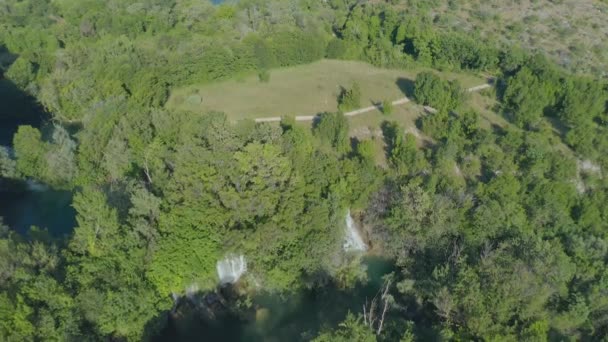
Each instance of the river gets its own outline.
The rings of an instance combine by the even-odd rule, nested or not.
[[[321,287],[300,290],[294,293],[282,295],[263,293],[251,296],[249,304],[241,310],[233,310],[218,316],[214,319],[204,319],[198,310],[180,310],[180,315],[174,315],[168,320],[166,328],[154,340],[159,341],[183,341],[202,340],[233,342],[248,341],[306,341],[317,335],[319,331],[326,327],[334,327],[345,318],[348,312],[360,313],[365,300],[373,298],[382,285],[382,276],[395,270],[391,261],[375,257],[364,257],[363,263],[367,269],[369,282],[348,290],[341,289],[331,284]],[[12,230],[25,235],[32,225],[47,230],[53,236],[60,238],[69,236],[76,224],[71,192],[55,190],[43,184],[18,180],[0,179],[0,216],[4,218],[4,222]],[[17,89],[8,80],[0,79],[0,145],[11,146],[13,136],[20,124],[43,128],[48,117],[34,99]],[[243,300],[243,296],[230,298],[228,306],[235,307],[237,302]]]
[[[12,230],[25,234],[32,225],[43,229],[47,229],[50,234],[57,237],[69,234],[75,226],[75,210],[71,207],[72,193],[65,191],[58,191],[39,183],[11,180],[0,180],[0,215],[7,226]],[[44,126],[48,116],[34,98],[15,87],[10,81],[0,78],[0,145],[11,147],[14,134],[20,125],[29,125],[39,128]]]
[[[305,289],[283,296],[272,294],[258,294],[251,297],[251,308],[236,312],[226,313],[214,319],[204,319],[197,313],[179,312],[163,332],[155,341],[192,341],[204,339],[211,341],[234,342],[257,341],[307,341],[315,337],[323,328],[334,328],[345,318],[348,313],[361,314],[366,299],[370,300],[377,294],[383,283],[383,276],[395,270],[394,262],[381,258],[372,256],[363,258],[362,263],[367,268],[368,282],[347,290],[338,288],[331,284],[313,289]]]

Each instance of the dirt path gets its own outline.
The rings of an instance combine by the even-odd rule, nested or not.
[[[371,106],[348,112],[344,113],[344,116],[351,117],[359,115],[376,110],[381,110],[383,105],[379,104],[377,105]],[[480,91],[492,87],[492,84],[484,84],[473,87],[467,89],[468,92],[473,92]],[[259,118],[255,119],[255,122],[277,122],[281,121],[281,117],[268,117],[266,118]],[[405,97],[403,98],[392,102],[393,106],[403,105],[411,101],[409,98]],[[314,115],[310,116],[296,116],[295,119],[297,121],[312,121],[317,116]]]

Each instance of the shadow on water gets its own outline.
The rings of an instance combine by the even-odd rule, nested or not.
[[[0,216],[8,227],[20,233],[26,233],[31,226],[35,226],[48,230],[50,234],[58,237],[70,233],[75,224],[75,210],[71,207],[72,193],[65,191],[57,191],[41,184],[15,179],[3,179],[0,174]],[[12,82],[0,75],[0,146],[12,146],[13,137],[19,126],[28,125],[41,129],[51,116],[43,109],[36,99],[19,88]],[[3,55],[8,54],[4,50]]]
[[[409,98],[412,99],[414,96],[414,81],[405,78],[399,77],[396,82],[396,84],[404,95]]]
[[[0,76],[0,145],[8,146],[12,144],[13,135],[17,130],[18,126],[23,125],[30,125],[34,127],[40,128],[49,116],[35,98],[24,92],[15,85],[9,80],[5,79]]]
[[[4,223],[12,229],[24,235],[32,225],[40,228],[47,229],[51,235],[58,237],[69,234],[76,224],[75,216],[76,212],[71,206],[72,200],[72,193],[67,191],[59,191],[48,188],[34,191],[26,188],[21,191],[7,191],[0,188],[0,214],[4,219]]]
[[[37,99],[19,87],[9,79],[5,77],[4,72],[9,69],[12,63],[16,60],[18,56],[10,52],[4,46],[0,45],[0,145],[8,146],[12,145],[13,136],[20,125],[29,125],[38,128],[42,128],[44,124],[50,120],[51,116],[37,100]]]
[[[203,340],[232,342],[251,341],[307,341],[315,337],[323,329],[332,328],[345,319],[348,312],[360,314],[366,299],[371,300],[378,292],[383,283],[383,276],[396,270],[394,263],[389,260],[377,257],[365,257],[363,263],[367,266],[368,282],[351,289],[341,289],[330,284],[312,289],[304,289],[294,293],[282,296],[278,294],[262,293],[252,298],[251,309],[234,311],[218,316],[214,320],[203,319],[199,311],[192,311],[188,314],[175,314],[169,319],[167,327],[154,341],[186,341]],[[159,321],[150,322],[150,328],[156,327]],[[230,300],[233,306],[239,299]]]

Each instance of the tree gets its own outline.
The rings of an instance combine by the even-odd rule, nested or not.
[[[17,178],[35,178],[55,188],[72,189],[77,224],[72,234],[59,238],[34,227],[26,235],[0,225],[0,340],[152,340],[171,308],[177,317],[186,311],[185,301],[170,298],[194,292],[223,294],[227,316],[247,316],[250,291],[265,292],[278,302],[300,291],[334,294],[327,284],[340,286],[338,302],[361,303],[372,282],[347,290],[366,277],[365,267],[343,250],[345,209],[361,220],[370,247],[394,261],[396,294],[383,287],[376,297],[353,309],[364,316],[348,315],[339,327],[331,319],[323,321],[318,341],[439,340],[601,340],[608,330],[607,261],[608,201],[606,177],[608,142],[605,81],[595,78],[571,74],[541,56],[505,45],[502,52],[473,33],[445,32],[446,16],[433,16],[440,1],[404,0],[376,1],[344,0],[244,0],[219,6],[200,0],[160,1],[87,1],[85,5],[72,1],[23,0],[1,2],[0,59],[8,81],[34,95],[51,115],[46,126],[18,128],[13,149],[0,147],[0,171],[3,185],[22,182]],[[399,68],[415,64],[447,70],[503,71],[496,88],[501,112],[525,131],[493,120],[489,125],[462,105],[464,93],[459,84],[430,71],[418,74],[413,95],[420,104],[438,109],[418,122],[428,139],[391,122],[383,125],[387,162],[378,157],[381,141],[352,139],[348,121],[341,112],[320,114],[312,129],[285,117],[280,124],[233,121],[222,112],[186,112],[166,103],[173,88],[172,102],[180,104],[180,87],[211,87],[213,81],[256,76],[265,81],[274,67],[309,63],[323,57],[366,61],[377,66]],[[244,256],[249,270],[232,289],[217,290],[216,263],[232,253]],[[340,95],[340,112],[361,107],[361,87],[354,83]],[[195,315],[203,311],[206,300],[191,305]],[[383,113],[390,114],[391,104],[384,100]],[[29,197],[53,198],[50,192]],[[319,317],[333,317],[331,312],[321,311]],[[448,8],[455,9],[458,1],[449,1]]]
[[[13,139],[13,143],[15,151],[15,155],[17,160],[16,166],[18,171],[24,175],[33,178],[42,179],[47,170],[47,168],[45,156],[49,149],[48,144],[42,141],[42,137],[39,130],[30,126],[20,126]]]
[[[458,217],[455,204],[448,196],[435,196],[416,184],[412,183],[401,188],[395,196],[394,201],[390,203],[387,216],[385,220],[388,230],[393,237],[386,245],[393,255],[404,260],[409,254],[424,249],[431,241],[434,243],[442,240],[454,232],[458,225]]]
[[[200,229],[189,227],[181,227],[172,233],[164,233],[155,247],[155,251],[149,268],[146,273],[147,278],[163,296],[167,297],[171,294],[184,294],[188,287],[194,286],[202,291],[213,288],[217,284],[215,270],[215,264],[219,258],[219,247],[216,241],[219,237],[209,229]],[[185,218],[179,219],[175,214],[169,219],[164,219],[161,225],[187,223]],[[174,226],[162,228],[169,232]]]
[[[373,164],[375,160],[375,145],[374,141],[370,140],[365,140],[357,143],[356,148],[357,153],[364,162],[371,163]]]
[[[347,89],[343,89],[338,99],[338,107],[341,112],[346,112],[360,107],[361,95],[361,91],[358,83],[354,82],[351,87],[352,88]]]
[[[552,104],[554,96],[550,87],[546,81],[541,81],[528,67],[524,67],[519,70],[515,76],[511,77],[507,80],[507,87],[503,96],[504,110],[505,114],[512,118],[515,123],[520,127],[532,127],[537,125],[544,112],[545,108]]]
[[[315,124],[314,131],[315,135],[322,141],[334,148],[339,152],[344,153],[349,150],[348,127],[348,122],[342,113],[324,113],[320,115],[318,122]]]
[[[52,142],[46,155],[47,173],[45,177],[45,180],[50,183],[57,186],[69,187],[72,181],[77,175],[76,154],[77,144],[70,136],[66,129],[60,126],[53,127]]]
[[[16,163],[12,155],[11,154],[11,150],[5,147],[0,147],[0,177],[7,178],[17,178]]]
[[[604,112],[606,103],[608,99],[608,95],[604,89],[602,89],[602,85],[594,80],[590,80],[582,78],[569,78],[563,82],[561,93],[556,105],[557,115],[562,121],[572,128],[578,125],[583,125],[599,117]]]
[[[361,317],[357,318],[351,313],[349,313],[346,318],[339,326],[336,330],[329,332],[322,333],[313,340],[315,342],[348,342],[352,341],[369,342],[374,342],[377,340],[375,335],[362,321]]]
[[[388,100],[384,100],[382,103],[382,113],[385,115],[391,115],[393,112],[393,106],[392,101]]]
[[[70,244],[70,248],[75,254],[82,255],[100,256],[106,253],[110,253],[117,242],[119,238],[119,224],[116,210],[108,206],[105,195],[99,190],[92,188],[88,188],[74,196],[74,207],[78,213],[77,219],[78,225],[74,231],[74,236]]]
[[[416,138],[411,134],[406,134],[403,129],[395,122],[391,122],[384,125],[383,129],[387,145],[388,159],[391,165],[396,171],[398,175],[415,174],[424,170],[426,166],[426,161],[416,145]]]
[[[346,41],[340,39],[335,38],[331,40],[330,40],[327,46],[326,51],[326,57],[332,59],[338,59],[342,58],[347,54],[348,44]]]
[[[414,97],[419,104],[434,107],[438,112],[446,113],[457,108],[463,100],[464,93],[457,81],[445,81],[435,74],[431,72],[423,72],[417,75],[414,88]]]
[[[21,57],[16,60],[10,67],[5,74],[8,79],[15,83],[18,87],[22,89],[26,89],[29,84],[34,81],[35,76],[34,67],[30,61],[26,59]]]
[[[246,146],[243,151],[235,152],[231,167],[231,171],[226,174],[226,184],[218,193],[220,201],[224,207],[232,211],[234,221],[246,226],[265,219],[269,219],[276,215],[279,204],[282,199],[282,193],[289,190],[291,174],[291,165],[288,159],[280,155],[280,151],[277,147],[266,144],[253,143]]]

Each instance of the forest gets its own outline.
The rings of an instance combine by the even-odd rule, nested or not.
[[[433,1],[405,0],[242,0],[219,3],[203,0],[24,0],[0,2],[0,133],[7,146],[0,146],[0,207],[5,205],[34,185],[67,194],[75,218],[58,232],[41,223],[20,231],[0,217],[0,341],[177,341],[181,340],[306,341],[607,341],[608,325],[608,79],[561,67],[543,51],[498,42],[490,37],[446,29],[433,20]],[[310,126],[285,113],[280,122],[231,121],[221,110],[205,112],[171,110],[166,104],[174,88],[198,84],[208,84],[255,75],[261,83],[273,82],[273,70],[325,60],[362,61],[381,68],[424,70],[412,81],[411,97],[417,105],[435,109],[415,122],[423,141],[396,120],[391,102],[384,102],[383,151],[376,151],[373,140],[353,138],[345,112],[364,107],[358,83],[345,84],[334,112],[319,113]],[[284,309],[300,294],[345,298],[346,305],[329,314],[313,312],[319,324],[287,324],[289,317],[262,308],[261,298],[270,298]],[[484,125],[482,113],[469,106],[471,94],[457,81],[440,76],[446,70],[489,76],[493,86],[483,94],[497,103],[490,111],[507,121],[505,125]],[[367,252],[344,249],[345,216],[357,222]],[[390,271],[372,282],[368,258],[379,258],[390,264]],[[224,281],[222,260],[241,265],[238,277]],[[234,337],[234,327],[257,321],[263,323]],[[23,101],[33,101],[35,114],[23,109]],[[376,163],[379,152],[387,163]]]

